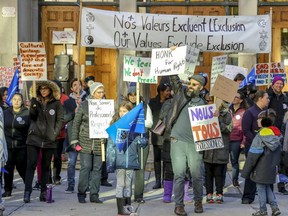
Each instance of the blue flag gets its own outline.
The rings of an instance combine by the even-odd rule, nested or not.
[[[13,95],[17,92],[19,92],[19,72],[18,67],[15,72],[12,80],[10,85],[8,89],[6,102],[11,106],[12,106],[11,100],[12,100]]]
[[[116,145],[120,152],[124,149],[124,145],[125,143],[129,143],[128,141],[129,133],[131,132],[140,133],[144,133],[145,131],[145,119],[144,114],[143,103],[141,102],[135,107],[121,118],[110,126],[106,130],[110,137]]]
[[[255,84],[255,68],[254,66],[247,76],[242,82],[239,87],[239,88],[243,88],[243,87],[248,85],[249,84]]]

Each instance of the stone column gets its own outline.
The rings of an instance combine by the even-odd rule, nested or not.
[[[257,15],[257,6],[258,1],[256,0],[239,0],[238,6],[239,14],[239,15],[246,16],[253,15]],[[248,74],[252,68],[257,62],[257,58],[256,53],[238,53],[238,66],[248,68]]]
[[[123,97],[127,95],[127,82],[124,82],[123,79],[123,61],[124,55],[128,55],[135,56],[136,52],[137,51],[129,50],[125,50],[127,49],[123,50],[119,50],[118,57],[118,85],[119,89],[118,94],[118,103],[122,101]],[[123,12],[133,12],[133,13],[137,12],[137,9],[136,0],[128,0],[130,1],[125,0],[121,0],[119,1],[120,11]],[[118,106],[117,103],[116,106]]]

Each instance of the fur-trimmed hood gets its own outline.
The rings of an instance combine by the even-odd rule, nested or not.
[[[52,94],[53,96],[56,100],[60,100],[61,95],[60,90],[60,89],[56,83],[50,80],[45,80],[47,81],[36,81],[36,94],[37,98],[41,97],[40,91],[40,87],[42,86],[46,86],[52,90]],[[30,90],[30,98],[32,98],[33,94],[33,87],[31,87]]]

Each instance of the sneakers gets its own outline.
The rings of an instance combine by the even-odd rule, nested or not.
[[[140,204],[144,204],[145,202],[146,201],[142,198],[137,198],[133,201],[139,203]]]
[[[33,185],[33,190],[40,190],[41,189],[41,185],[37,180],[34,186]]]
[[[214,203],[213,194],[209,193],[207,196],[206,201],[208,203]]]
[[[2,197],[10,197],[12,194],[12,192],[10,191],[5,191],[2,195]]]
[[[233,182],[233,186],[235,187],[239,187],[240,185],[238,180],[234,179]]]
[[[61,185],[61,180],[54,180],[54,185]]]
[[[184,208],[184,206],[176,206],[174,212],[176,215],[183,216],[187,216],[187,214]]]
[[[194,211],[196,213],[203,213],[203,209],[202,200],[196,200],[194,204],[194,208],[195,206]]]
[[[259,211],[261,210],[258,211],[254,213],[252,213],[252,216],[268,216],[268,215],[267,211]]]
[[[69,194],[74,193],[74,187],[70,186],[69,185],[65,191],[65,193]]]
[[[221,194],[217,194],[215,200],[216,203],[221,204],[223,203],[223,195]]]
[[[101,186],[112,187],[112,184],[107,181],[108,180],[104,180],[102,181],[101,182]]]
[[[281,214],[280,210],[278,209],[280,208],[276,208],[272,209],[272,216],[277,216]]]

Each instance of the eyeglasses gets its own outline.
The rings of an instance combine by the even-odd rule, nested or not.
[[[97,94],[105,94],[105,91],[96,91]]]
[[[190,83],[191,86],[196,87],[194,86],[199,86],[199,84],[197,83]]]
[[[40,91],[44,90],[48,90],[50,88],[46,87],[40,87]]]

